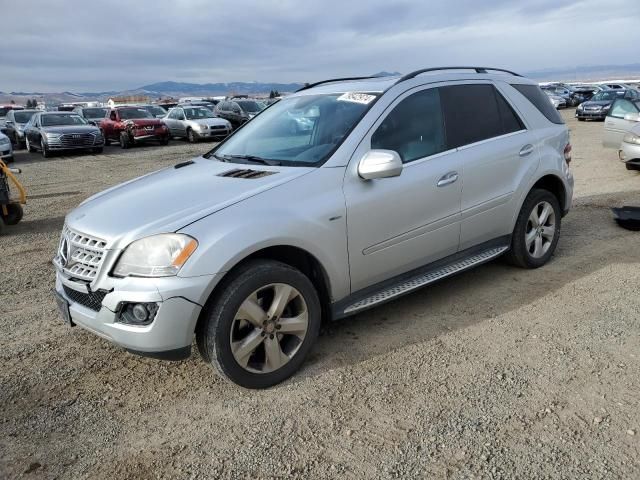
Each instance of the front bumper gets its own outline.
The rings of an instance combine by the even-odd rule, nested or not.
[[[13,153],[11,144],[4,144],[0,145],[0,158],[3,159],[9,159],[13,157]]]
[[[138,278],[110,279],[108,288],[93,288],[104,298],[96,305],[84,300],[89,293],[85,284],[74,282],[57,268],[55,289],[57,293],[69,303],[71,322],[107,340],[135,353],[164,359],[173,352],[183,352],[182,359],[189,354],[197,321],[202,308],[200,301],[207,296],[214,276],[206,276],[190,278],[172,277],[153,279]],[[156,303],[159,307],[151,324],[142,326],[122,323],[120,313],[121,306],[127,303]]]
[[[621,148],[618,152],[618,156],[620,160],[628,165],[637,165],[640,158],[640,145],[629,143],[623,141],[621,144]],[[635,169],[634,167],[629,169]]]
[[[201,139],[206,139],[210,138],[217,139],[223,139],[227,137],[231,133],[231,129],[226,128],[224,129],[217,129],[197,130],[193,130],[197,137]]]
[[[576,110],[575,117],[581,119],[592,119],[603,120],[606,118],[608,111],[585,111],[587,110],[580,111]]]

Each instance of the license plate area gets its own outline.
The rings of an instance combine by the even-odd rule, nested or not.
[[[70,326],[74,326],[74,323],[72,322],[69,307],[69,302],[61,295],[55,290],[53,290],[54,297],[56,301],[59,310],[63,319],[64,323]]]

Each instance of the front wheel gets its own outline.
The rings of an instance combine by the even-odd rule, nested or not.
[[[123,149],[128,149],[130,146],[130,141],[129,136],[126,132],[122,131],[124,132],[120,132],[119,139],[120,147]]]
[[[51,155],[50,151],[49,151],[45,141],[43,140],[45,139],[41,139],[40,145],[41,151],[43,158],[49,158]]]
[[[36,151],[35,150],[30,143],[28,138],[26,138],[25,141],[26,148],[28,152],[32,153]]]
[[[196,333],[198,348],[204,359],[212,363],[222,376],[241,386],[248,388],[267,388],[285,380],[298,370],[315,342],[320,328],[321,316],[320,302],[313,284],[303,273],[283,263],[269,260],[255,260],[247,263],[228,279],[218,293],[211,300]]]
[[[524,268],[538,268],[547,263],[555,251],[559,238],[561,226],[561,210],[557,197],[549,191],[540,189],[534,189],[528,195],[521,209],[513,232],[511,249],[508,255],[509,261],[515,265]]]

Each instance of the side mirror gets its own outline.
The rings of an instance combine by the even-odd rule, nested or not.
[[[391,150],[370,150],[361,159],[358,166],[358,174],[362,179],[367,180],[392,177],[399,176],[403,169],[403,164],[398,152]]]
[[[624,120],[632,122],[640,122],[640,113],[628,113],[624,115]]]

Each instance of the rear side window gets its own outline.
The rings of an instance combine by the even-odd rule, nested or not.
[[[446,145],[439,89],[431,88],[413,94],[402,100],[383,121],[371,137],[371,148],[393,150],[397,152],[405,163],[432,155],[446,150]]]
[[[499,113],[501,118],[504,134],[515,132],[525,129],[523,122],[501,94],[494,87],[494,92],[497,100]]]
[[[557,124],[564,124],[564,122],[547,95],[543,93],[539,87],[535,85],[513,84],[511,85],[524,96],[551,122]]]
[[[470,84],[449,86],[440,88],[446,128],[446,134],[449,148],[455,148],[499,136],[504,133],[502,120],[499,111],[493,86],[488,84]]]

